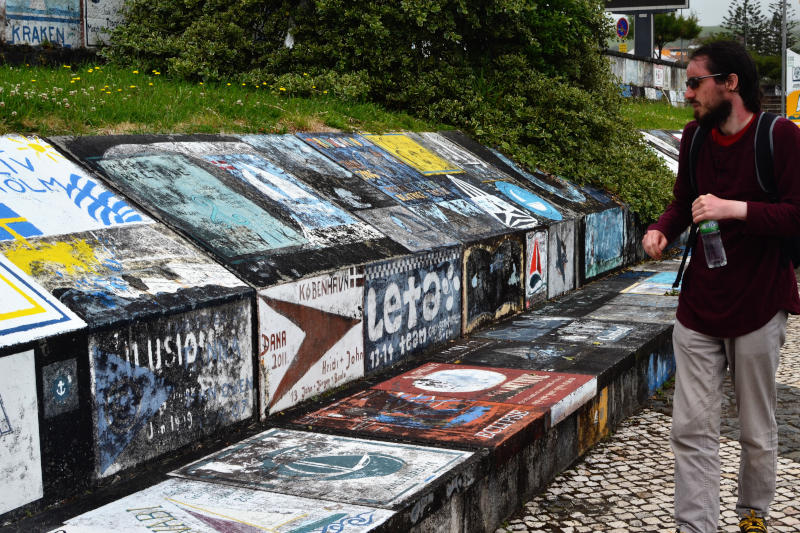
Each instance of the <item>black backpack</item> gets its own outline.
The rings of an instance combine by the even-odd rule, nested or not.
[[[774,157],[773,130],[779,116],[772,113],[764,112],[758,117],[754,145],[755,151],[756,177],[761,189],[768,194],[770,202],[775,203],[779,201],[774,173],[773,161]],[[695,198],[698,196],[695,173],[700,149],[708,135],[708,130],[699,126],[695,131],[690,145],[689,164],[689,174],[690,182]],[[800,235],[784,238],[782,248],[782,259],[790,261],[794,267],[800,265]],[[688,252],[696,245],[698,225],[693,223],[690,230],[680,267],[672,288],[676,289],[680,284]]]

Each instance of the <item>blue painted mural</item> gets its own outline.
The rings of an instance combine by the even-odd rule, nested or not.
[[[585,265],[584,272],[586,280],[590,278],[618,267],[622,265],[625,242],[625,223],[622,208],[615,208],[586,215],[585,220]]]
[[[650,354],[648,366],[647,380],[648,384],[648,395],[652,395],[669,379],[675,374],[676,366],[674,355],[671,350],[667,353],[655,352]]]
[[[423,351],[428,347],[458,337],[461,330],[461,257],[459,249],[450,249],[366,266],[366,283],[364,296],[365,348],[365,368],[368,373]]]
[[[537,176],[526,171],[519,166],[500,152],[494,149],[490,150],[503,162],[533,184],[563,199],[579,203],[585,203],[586,197],[582,194],[578,188],[562,178],[550,176],[557,179],[560,187],[553,186]]]
[[[35,2],[28,0],[5,0],[5,24],[4,41],[9,44],[26,44],[34,46],[48,44],[69,48],[81,46],[81,33],[80,0],[42,0]]]
[[[248,254],[262,253],[266,250],[298,245],[312,246],[298,229],[290,227],[247,198],[236,192],[213,175],[193,162],[189,157],[179,154],[150,154],[140,156],[100,160],[96,163],[116,180],[134,191],[152,206],[160,210],[178,227],[194,235],[222,257],[231,258]]]

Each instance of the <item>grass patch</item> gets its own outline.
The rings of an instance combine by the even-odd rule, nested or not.
[[[402,113],[390,112],[374,104],[343,101],[324,92],[310,97],[296,98],[288,91],[262,84],[224,83],[189,83],[166,78],[157,71],[143,72],[106,65],[98,66],[89,65],[53,67],[0,65],[0,134],[79,135],[161,133],[283,133],[332,129],[351,131],[361,130],[379,132],[393,130],[431,131],[447,129],[447,125],[429,123]]]
[[[653,129],[682,130],[685,125],[694,118],[692,106],[680,107],[673,107],[669,103],[660,101],[651,101],[628,98],[623,102],[621,113],[633,121],[636,128],[646,130]]]

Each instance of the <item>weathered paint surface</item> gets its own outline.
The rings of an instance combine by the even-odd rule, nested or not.
[[[578,424],[578,441],[579,455],[583,455],[595,444],[608,435],[609,431],[608,424],[608,389],[606,386],[598,395],[587,407],[579,413]]]
[[[259,322],[259,360],[263,395],[260,410],[262,417],[266,415],[264,407],[268,406],[271,414],[360,377],[364,376],[364,351],[362,309],[364,286],[364,271],[359,266],[331,273],[265,289],[259,292],[258,302]]]
[[[537,169],[534,173],[527,172],[497,150],[492,150],[496,156],[512,169],[532,184],[548,192],[565,200],[581,204],[586,202],[586,196],[575,186],[568,181],[560,177],[551,174],[547,174]]]
[[[626,321],[634,323],[669,324],[673,324],[675,319],[675,297],[663,298],[671,305],[643,307],[640,302],[626,302],[627,297],[634,295],[619,295],[610,301],[605,305],[588,314],[587,317],[599,320],[608,321]]]
[[[548,284],[547,297],[553,298],[575,288],[576,284],[576,257],[575,220],[568,220],[548,227],[548,273],[547,280]]]
[[[465,334],[471,332],[484,323],[518,312],[523,308],[524,290],[522,286],[524,274],[523,267],[523,245],[518,236],[507,236],[500,239],[475,245],[467,248],[464,253],[464,293],[463,330]]]
[[[172,475],[325,500],[384,508],[399,508],[426,486],[472,456],[471,452],[432,448],[280,429],[271,429],[178,470]]]
[[[596,391],[596,381],[594,376],[491,367],[481,367],[435,363],[430,363],[377,385],[376,389],[406,393],[414,397],[433,395],[440,398],[467,399],[524,406],[542,412],[554,412],[553,425],[561,420],[595,395]]]
[[[124,0],[91,0],[83,3],[84,7],[84,15],[83,19],[85,39],[87,46],[98,46],[104,44],[108,44],[109,36],[109,31],[124,21],[123,12]]]
[[[585,215],[585,266],[584,271],[586,280],[621,266],[624,260],[625,230],[625,223],[622,208],[616,208]]]
[[[430,346],[458,337],[461,330],[461,249],[452,248],[422,255],[410,256],[367,266],[364,296],[366,372],[371,372],[421,352]]]
[[[34,280],[0,254],[0,347],[29,341],[85,327],[85,323]]]
[[[464,195],[449,178],[435,175],[424,176],[416,170],[396,159],[366,138],[358,135],[320,134],[297,134],[300,138],[341,165],[408,208],[424,220],[463,241],[501,233],[506,230],[505,226],[479,208]]]
[[[651,295],[657,295],[661,296],[672,293],[673,289],[673,284],[676,278],[676,273],[671,271],[657,273],[643,280],[637,282],[620,292],[625,293]],[[680,291],[680,284],[677,290]]]
[[[525,205],[523,210],[515,204],[507,202],[499,192],[493,183],[511,178],[475,157],[465,152],[448,140],[433,133],[419,135],[412,133],[396,133],[381,135],[368,135],[364,136],[425,175],[441,175],[450,181],[449,187],[465,197],[504,226],[511,228],[532,228],[538,223]],[[502,182],[510,186],[509,182]]]
[[[455,240],[427,224],[424,220],[402,206],[394,199],[344,168],[334,163],[294,135],[244,135],[241,139],[253,146],[267,158],[278,166],[294,174],[343,206],[349,211],[412,251],[417,251],[454,244]]]
[[[4,513],[41,498],[43,493],[36,380],[34,364],[34,352],[30,350],[24,352],[0,357],[0,480],[0,516]]]
[[[476,336],[501,340],[531,342],[536,340],[557,328],[569,323],[574,319],[567,317],[555,317],[535,315],[525,315],[510,320],[490,329],[474,333]]]
[[[371,389],[356,394],[295,420],[298,425],[368,433],[378,435],[419,439],[441,443],[447,442],[492,447],[501,446],[527,427],[537,421],[543,422],[546,410],[517,405],[451,397],[447,394],[438,395],[431,393],[419,394]]]
[[[9,44],[18,45],[25,44],[36,46],[51,44],[67,48],[82,46],[81,36],[79,0],[5,0],[5,22],[4,41]]]
[[[548,287],[548,231],[537,231],[535,232],[529,232],[526,236],[525,293],[526,308],[529,308],[538,303],[547,299]]]
[[[558,209],[539,196],[524,187],[508,174],[440,134],[431,132],[406,134],[412,139],[416,140],[424,147],[464,170],[473,185],[478,186],[491,196],[498,196],[500,200],[491,200],[499,206],[505,206],[509,200],[513,205],[525,211],[544,222],[551,220],[557,221],[563,218]]]
[[[669,379],[675,374],[676,368],[676,363],[671,346],[649,354],[649,358],[647,375],[648,391],[648,395],[652,395]]]
[[[64,361],[55,362],[42,367],[42,384],[45,418],[49,418],[78,409],[79,396],[77,378],[77,359],[69,359]]]
[[[253,396],[251,310],[249,299],[205,309],[196,310],[152,321],[135,323],[124,329],[107,331],[90,335],[89,344],[93,405],[96,475],[104,477],[168,452],[251,416],[253,412]]]
[[[86,533],[90,531],[117,531],[149,533],[155,531],[169,531],[187,533],[254,533],[258,532],[283,533],[345,532],[358,533],[370,531],[392,516],[392,511],[322,500],[317,500],[260,490],[250,490],[216,484],[178,479],[170,479],[67,521],[64,526],[52,531],[66,533]]]
[[[29,237],[50,236],[149,222],[148,218],[133,208],[122,198],[114,194],[59,153],[48,143],[38,138],[15,135],[0,136],[0,241],[14,241],[24,244]]]

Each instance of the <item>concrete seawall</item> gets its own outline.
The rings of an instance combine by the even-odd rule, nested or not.
[[[148,489],[147,497],[186,501],[184,510],[217,502],[222,508],[238,498],[278,509],[274,493],[290,495],[299,510],[305,497],[337,504],[314,520],[373,515],[363,530],[490,530],[517,507],[520,497],[535,491],[629,413],[670,374],[669,332],[675,297],[665,297],[656,270],[609,275],[642,260],[641,231],[628,209],[606,194],[539,171],[529,172],[457,131],[433,133],[355,134],[124,136],[40,139],[11,135],[0,138],[0,283],[0,467],[9,481],[0,491],[0,522],[12,526],[27,514],[41,517],[25,527],[49,529],[68,516],[61,503],[89,490],[98,495],[128,492],[168,464],[191,482],[171,479]],[[315,457],[354,457],[334,461],[318,486],[259,481],[259,470],[247,475],[238,466],[257,460],[313,478],[305,452]],[[212,453],[232,434],[247,438],[219,457],[181,466],[199,453]],[[365,500],[362,486],[328,482],[350,479],[373,483],[369,470],[390,484]],[[622,292],[644,283],[661,295]],[[154,513],[127,514],[146,528]],[[503,506],[491,499],[505,493]],[[345,496],[330,496],[337,485]],[[83,499],[76,511],[92,507]]]

